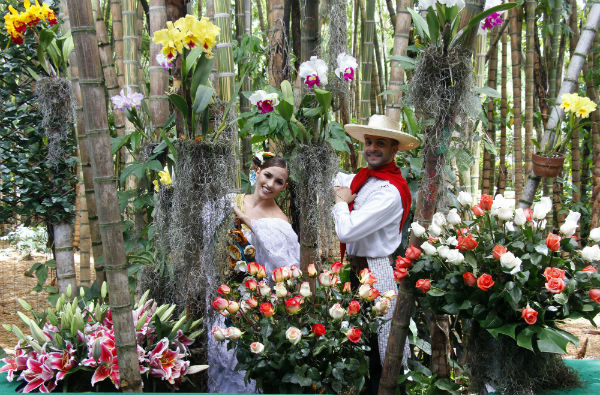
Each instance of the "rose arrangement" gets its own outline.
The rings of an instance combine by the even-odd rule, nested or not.
[[[368,375],[368,338],[376,335],[376,331],[396,294],[391,292],[382,295],[372,286],[378,279],[366,268],[359,275],[360,287],[353,291],[350,282],[340,282],[340,274],[350,269],[335,261],[329,269],[318,273],[314,263],[308,266],[306,275],[296,266],[284,266],[274,270],[271,279],[267,279],[264,266],[250,261],[245,269],[246,276],[240,285],[221,284],[217,291],[220,295],[212,303],[213,308],[226,317],[228,328],[214,327],[211,333],[217,341],[228,341],[228,348],[236,347],[237,368],[246,372],[245,380],[254,379],[257,387],[267,393],[312,393],[316,392],[359,393]]]
[[[482,195],[479,204],[472,206],[471,194],[461,192],[458,196],[458,207],[452,209],[446,214],[436,213],[427,229],[415,221],[412,225],[412,231],[416,236],[428,239],[418,248],[412,246],[407,251],[407,257],[399,257],[396,266],[397,278],[401,280],[408,275],[411,281],[415,281],[419,303],[425,308],[440,314],[451,314],[462,318],[475,320],[495,337],[499,334],[510,336],[521,347],[533,350],[534,344],[540,352],[564,353],[569,342],[577,343],[576,337],[556,327],[558,321],[568,318],[584,317],[592,321],[600,310],[600,275],[596,272],[600,257],[600,227],[591,231],[587,245],[580,250],[575,236],[580,214],[571,211],[557,234],[545,230],[545,218],[552,208],[551,200],[544,197],[530,209],[514,209],[512,204],[500,194],[495,197]]]
[[[23,300],[18,300],[23,308],[34,317],[30,317],[20,312],[16,313],[30,329],[31,335],[26,335],[16,326],[3,324],[4,328],[12,332],[19,340],[14,350],[16,355],[3,358],[4,366],[0,367],[0,372],[7,372],[7,381],[22,380],[22,392],[76,391],[72,387],[77,384],[79,390],[90,390],[102,382],[111,382],[112,386],[103,385],[102,390],[119,389],[119,367],[110,308],[104,301],[106,297],[106,282],[102,287],[102,299],[86,299],[83,292],[71,301],[67,301],[64,293],[60,296],[54,309],[50,308],[45,312],[37,313]],[[191,322],[184,313],[175,321],[172,317],[176,305],[158,305],[152,299],[147,300],[147,291],[135,306],[132,312],[135,325],[140,372],[146,384],[161,381],[170,389],[177,389],[185,376],[204,370],[206,365],[190,366],[189,347],[203,330],[195,330],[202,320]]]

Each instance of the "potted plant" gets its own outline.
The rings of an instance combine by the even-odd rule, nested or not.
[[[539,152],[532,154],[532,168],[534,173],[540,177],[556,177],[562,169],[565,158],[564,151],[574,130],[578,129],[585,125],[579,118],[588,118],[590,113],[596,110],[596,104],[586,97],[582,97],[575,93],[561,95],[561,107],[568,115],[568,119],[566,123],[564,137],[561,131],[561,126],[557,126],[557,135],[555,145],[550,149],[551,138],[542,151],[536,140],[532,139]]]

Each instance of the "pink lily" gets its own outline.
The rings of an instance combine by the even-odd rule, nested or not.
[[[55,383],[63,379],[69,370],[77,366],[77,362],[75,359],[75,350],[69,342],[65,342],[66,348],[63,352],[52,352],[48,354],[52,368],[58,371],[56,376]]]
[[[150,373],[154,376],[159,377],[163,380],[167,380],[171,384],[175,384],[175,380],[183,376],[187,370],[189,363],[181,360],[184,355],[171,350],[168,348],[169,342],[167,338],[163,338],[149,354],[150,366]]]
[[[12,382],[13,380],[14,372],[22,371],[27,368],[27,363],[28,357],[26,353],[20,348],[19,343],[15,348],[15,357],[13,358],[8,357],[1,360],[6,364],[0,368],[0,372],[7,372],[7,381]]]
[[[38,359],[32,358],[32,357],[27,360],[27,369],[21,373],[20,378],[24,379],[28,384],[23,389],[23,393],[28,393],[37,389],[41,392],[46,393],[51,392],[56,386],[55,381],[52,380],[55,376],[51,366],[48,354],[41,354]]]

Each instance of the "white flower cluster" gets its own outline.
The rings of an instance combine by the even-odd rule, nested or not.
[[[423,10],[425,10],[429,8],[430,7],[435,7],[435,4],[438,3],[447,7],[449,7],[458,6],[459,10],[465,7],[465,3],[464,0],[419,0],[419,8]]]

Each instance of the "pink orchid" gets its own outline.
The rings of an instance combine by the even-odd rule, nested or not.
[[[169,342],[167,338],[163,338],[149,354],[150,366],[150,374],[163,380],[167,380],[171,384],[175,384],[175,380],[181,378],[185,373],[189,365],[189,361],[183,361],[184,354],[180,354],[168,348]]]
[[[28,384],[23,389],[23,393],[28,393],[37,389],[41,392],[46,393],[51,392],[56,386],[55,381],[51,380],[55,377],[48,354],[44,353],[37,358],[32,356],[36,353],[31,353],[29,358],[26,364],[28,368],[21,373],[20,378],[24,379]]]

